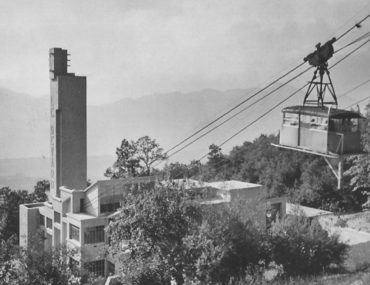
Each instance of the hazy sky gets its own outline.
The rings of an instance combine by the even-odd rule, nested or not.
[[[171,0],[144,1],[140,0],[114,1],[110,0],[62,1],[41,0],[33,1],[2,0],[0,4],[0,86],[37,96],[47,95],[49,91],[48,70],[48,51],[50,47],[65,47],[71,55],[71,72],[88,76],[88,104],[97,104],[111,102],[126,97],[136,98],[147,94],[180,91],[186,92],[205,88],[228,89],[261,86],[281,71],[294,66],[307,54],[313,50],[316,43],[325,41],[342,32],[370,12],[370,5],[367,0],[350,1],[346,0],[309,0],[305,1],[289,0],[191,0],[187,1]],[[369,46],[340,67],[336,74],[339,87],[348,88],[370,76],[370,65]],[[339,47],[362,33],[369,31],[370,23],[369,19],[362,29],[351,34],[336,45]]]

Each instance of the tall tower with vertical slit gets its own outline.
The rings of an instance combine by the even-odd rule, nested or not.
[[[50,75],[50,92],[51,96],[50,115],[51,119],[50,128],[50,147],[51,155],[50,192],[53,198],[60,198],[59,186],[65,186],[71,189],[82,189],[86,188],[87,174],[86,135],[86,76],[77,76],[72,73],[68,73],[68,51],[60,48],[51,48],[49,53]]]

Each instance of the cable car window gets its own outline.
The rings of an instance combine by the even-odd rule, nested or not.
[[[305,128],[315,129],[322,130],[327,130],[327,127],[328,123],[327,118],[323,117],[313,116],[306,115],[302,115],[301,118],[301,126]]]
[[[298,114],[290,113],[284,113],[283,121],[283,125],[294,126],[298,126]]]
[[[329,131],[337,132],[341,132],[342,130],[342,120],[340,119],[330,119],[329,124]]]
[[[311,116],[303,115],[301,115],[300,120],[301,123],[306,124],[310,124],[311,122]]]
[[[329,127],[329,131],[340,132],[356,132],[359,130],[358,125],[358,119],[354,118],[346,118],[342,119],[330,119]]]
[[[351,131],[354,132],[358,132],[359,130],[359,120],[357,118],[353,118],[352,120],[351,118]]]

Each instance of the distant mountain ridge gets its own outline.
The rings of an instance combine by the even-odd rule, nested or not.
[[[113,103],[101,105],[87,105],[87,151],[90,158],[88,169],[89,178],[95,179],[113,162],[116,148],[123,138],[133,140],[145,135],[155,138],[165,150],[170,148],[238,103],[249,96],[256,89],[238,89],[223,91],[211,89],[187,93],[175,92],[163,94],[156,94],[144,96],[136,99],[125,98]],[[48,178],[48,163],[44,162],[49,158],[49,100],[48,96],[36,98],[9,90],[0,87],[0,185],[3,185],[1,177],[19,174],[28,177],[43,177]],[[278,102],[296,90],[286,85],[266,100],[260,102],[226,124],[172,158],[176,161],[188,161],[199,158],[208,152],[208,146],[213,143],[219,144],[259,116]],[[252,140],[261,134],[277,133],[280,125],[281,117],[280,111],[284,106],[300,104],[303,99],[301,95],[296,95],[235,138],[222,148],[226,154],[232,147],[248,140]],[[349,97],[341,99],[344,106],[353,99]],[[261,97],[257,96],[249,101],[244,107]],[[37,160],[31,160],[13,159],[33,157]],[[41,172],[35,173],[37,167]]]

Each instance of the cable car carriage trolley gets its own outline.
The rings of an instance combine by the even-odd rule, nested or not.
[[[337,108],[338,103],[328,68],[327,60],[332,57],[334,50],[332,44],[337,40],[334,38],[321,46],[320,44],[316,45],[317,50],[307,56],[304,60],[309,62],[312,66],[316,67],[313,77],[309,84],[304,100],[303,105],[286,107],[282,110],[283,116],[283,121],[280,130],[279,144],[274,144],[275,146],[323,156],[336,177],[338,181],[338,189],[342,188],[343,162],[343,157],[347,155],[364,154],[361,142],[362,127],[365,118],[358,112],[340,109]],[[318,97],[313,100],[307,100],[315,89]],[[330,93],[332,101],[325,101],[325,93]],[[327,78],[326,83],[324,80],[325,74]]]

